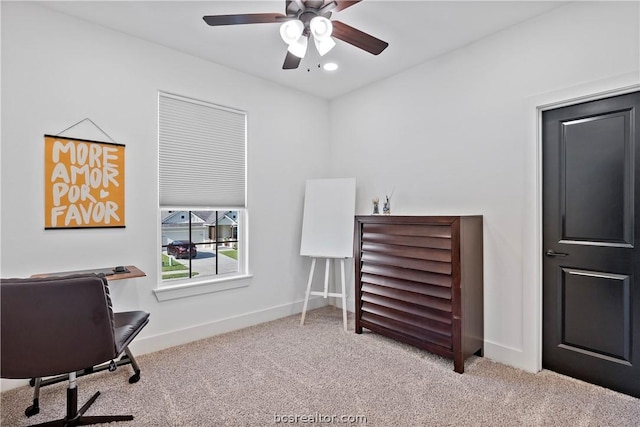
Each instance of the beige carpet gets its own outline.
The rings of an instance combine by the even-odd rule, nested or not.
[[[450,426],[640,426],[640,400],[547,371],[531,374],[478,357],[467,360],[465,374],[453,373],[452,362],[366,331],[361,335],[354,334],[351,320],[349,333],[342,330],[341,311],[331,306],[308,312],[306,325],[300,328],[298,315],[185,345],[138,357],[142,370],[141,381],[132,385],[127,383],[132,368],[125,366],[113,373],[103,372],[78,379],[80,406],[96,390],[103,392],[86,415],[134,414],[134,421],[116,424],[124,426],[255,426],[286,425]],[[32,388],[24,387],[3,393],[1,397],[1,426],[23,426],[62,417],[65,410],[65,382],[42,388],[40,414],[27,419],[22,412],[31,402]]]

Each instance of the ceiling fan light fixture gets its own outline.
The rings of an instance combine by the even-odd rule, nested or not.
[[[301,37],[304,30],[304,25],[302,21],[298,20],[291,20],[283,23],[280,28],[280,34],[283,41],[289,45],[297,42]]]
[[[321,40],[317,38],[314,38],[314,42],[317,50],[320,55],[323,56],[327,53],[334,47],[335,47],[336,43],[331,37],[329,37]]]
[[[331,21],[332,14],[343,10],[361,2],[361,0],[351,1],[325,0],[286,0],[285,13],[247,13],[203,16],[205,23],[212,27],[247,24],[278,24],[282,40],[287,44],[288,49],[282,68],[286,70],[297,69],[308,50],[309,40],[312,36],[319,56],[325,56],[334,47],[337,39],[376,56],[389,47],[388,43],[340,21]]]
[[[311,32],[315,39],[321,40],[325,40],[330,39],[332,32],[333,26],[330,20],[324,17],[320,16],[316,16],[312,18],[309,24]]]
[[[306,36],[301,36],[296,42],[289,44],[288,51],[292,54],[300,58],[304,58],[307,50],[308,40]]]

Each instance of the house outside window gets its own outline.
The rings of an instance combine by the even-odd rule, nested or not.
[[[167,280],[236,274],[240,271],[238,260],[238,233],[239,211],[202,210],[186,211],[162,210],[162,279]]]
[[[161,92],[159,96],[159,154],[161,286],[196,284],[247,275],[246,238],[246,113],[203,101]]]

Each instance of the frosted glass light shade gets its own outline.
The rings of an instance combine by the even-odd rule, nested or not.
[[[332,24],[330,20],[321,16],[317,16],[312,18],[310,22],[310,28],[311,32],[315,39],[321,40],[325,40],[330,38],[332,31]]]
[[[306,36],[301,36],[296,42],[289,44],[288,51],[292,54],[300,58],[304,58],[307,50],[308,40]]]
[[[314,38],[314,42],[317,50],[320,55],[323,56],[331,50],[336,44],[336,42],[330,37],[327,38],[322,40],[321,40],[317,38]]]
[[[297,42],[300,38],[304,30],[304,24],[299,20],[290,20],[292,21],[287,21],[281,25],[280,30],[280,35],[284,42],[290,45],[293,43]]]

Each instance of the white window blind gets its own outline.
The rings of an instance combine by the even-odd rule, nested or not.
[[[246,114],[240,111],[224,108],[213,104],[168,94],[160,93],[159,98],[159,168],[160,206],[210,207],[241,208],[245,207],[246,147]]]

